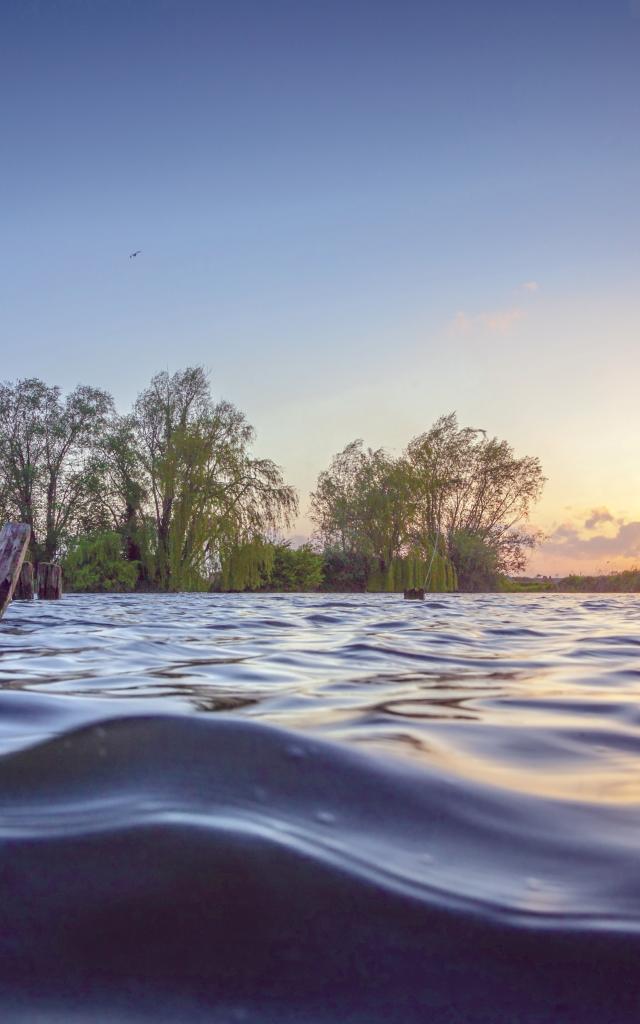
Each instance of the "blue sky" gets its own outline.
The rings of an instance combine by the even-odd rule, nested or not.
[[[442,413],[456,408],[462,421],[510,439],[521,453],[540,454],[550,481],[536,521],[556,537],[537,567],[589,566],[595,538],[640,520],[638,381],[640,377],[640,2],[624,0],[525,3],[337,2],[192,2],[188,0],[4,0],[0,5],[0,337],[4,378],[37,375],[68,388],[80,381],[103,385],[124,410],[155,371],[200,362],[210,368],[214,392],[238,403],[258,430],[258,450],[278,460],[303,497],[331,455],[356,436],[397,451]],[[605,507],[612,518],[584,532],[592,509]],[[635,558],[625,529],[614,557]],[[560,548],[573,528],[574,548]]]

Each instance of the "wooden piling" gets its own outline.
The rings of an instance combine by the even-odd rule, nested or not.
[[[34,579],[33,566],[31,562],[25,561],[22,566],[13,596],[13,600],[18,600],[31,601],[34,597]]]
[[[20,573],[30,538],[30,528],[27,524],[15,523],[7,523],[0,532],[0,619],[13,596]]]
[[[37,583],[38,595],[39,600],[56,600],[62,598],[62,571],[61,566],[51,563],[39,562],[38,567]]]

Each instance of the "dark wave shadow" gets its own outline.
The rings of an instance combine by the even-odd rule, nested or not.
[[[260,1021],[454,1022],[632,1021],[638,1008],[639,900],[632,816],[622,810],[608,822],[615,837],[596,834],[590,808],[512,795],[359,753],[246,720],[164,717],[103,720],[0,759],[0,1002],[6,1020],[62,1014],[66,1019]]]

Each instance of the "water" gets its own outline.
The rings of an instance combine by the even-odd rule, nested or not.
[[[0,1016],[3,1021],[176,1021],[395,1024],[471,1022],[515,1024],[636,1021],[640,1014],[640,601],[634,596],[541,595],[437,596],[416,604],[392,595],[233,595],[71,596],[58,603],[13,604],[0,625]]]

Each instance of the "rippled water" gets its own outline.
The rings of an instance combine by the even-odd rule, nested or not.
[[[58,603],[13,604],[0,625],[0,1013],[3,1020],[330,1022],[620,1022],[640,1019],[640,884],[640,600],[634,596],[436,595],[419,604],[392,595],[223,595],[71,596]]]

